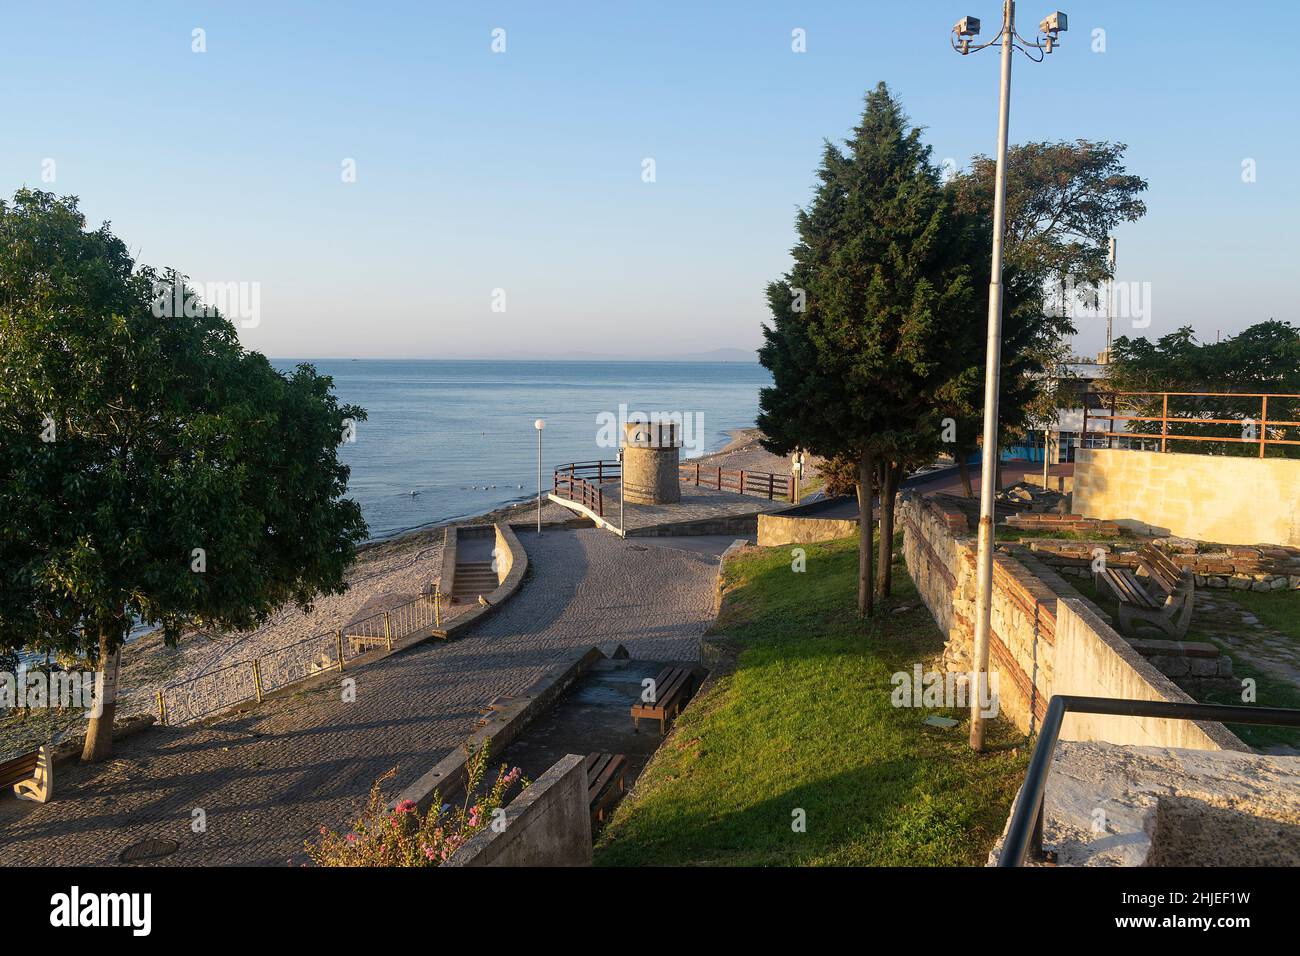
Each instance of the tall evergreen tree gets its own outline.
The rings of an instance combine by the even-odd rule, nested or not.
[[[773,323],[764,326],[760,360],[773,373],[774,385],[761,391],[759,424],[769,449],[782,455],[800,446],[824,457],[851,457],[857,461],[860,523],[859,611],[872,614],[872,501],[876,485],[881,487],[885,532],[893,522],[889,475],[903,462],[926,455],[937,439],[943,410],[936,398],[980,350],[981,335],[966,319],[979,310],[980,292],[970,253],[974,223],[955,214],[927,147],[883,82],[867,95],[863,117],[843,150],[826,143],[813,202],[796,217],[797,238],[790,272],[767,288]],[[881,587],[887,587],[890,540],[886,533],[881,539]]]

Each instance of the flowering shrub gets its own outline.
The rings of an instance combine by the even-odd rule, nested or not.
[[[305,841],[307,856],[318,866],[341,867],[404,867],[440,865],[475,834],[493,823],[512,786],[518,782],[521,790],[529,785],[517,766],[509,770],[502,764],[491,787],[481,792],[487,768],[490,740],[476,754],[467,748],[465,799],[460,807],[442,804],[440,794],[435,793],[431,809],[422,816],[413,801],[405,800],[390,810],[382,792],[383,785],[397,770],[391,770],[376,781],[350,832],[339,835],[322,825],[318,842]]]

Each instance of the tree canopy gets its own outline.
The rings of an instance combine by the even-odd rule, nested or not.
[[[288,600],[306,608],[317,595],[343,590],[345,572],[367,530],[358,505],[345,497],[348,471],[336,454],[349,421],[362,420],[365,410],[337,402],[330,380],[306,364],[284,376],[263,355],[241,348],[233,326],[212,308],[159,315],[157,290],[186,282],[181,275],[136,264],[107,224],[89,230],[76,199],[25,189],[0,208],[0,588],[0,645],[78,653],[106,671],[104,716],[92,721],[85,756],[103,757],[110,744],[116,664],[121,644],[135,623],[161,625],[170,644],[188,627],[251,628]]]
[[[1119,392],[1176,392],[1300,394],[1300,326],[1272,319],[1248,327],[1238,334],[1212,343],[1200,343],[1189,325],[1155,339],[1120,337],[1114,343],[1105,385]],[[1224,395],[1178,395],[1169,398],[1170,416],[1189,419],[1212,418],[1259,423],[1264,409],[1259,398],[1234,398]],[[1258,454],[1258,445],[1238,442],[1174,442],[1170,443],[1173,451],[1246,455]],[[1186,424],[1170,424],[1169,434],[1242,438],[1242,425]],[[1268,421],[1300,421],[1300,399],[1271,398],[1268,407]],[[1145,415],[1161,414],[1164,401],[1157,396],[1125,396],[1118,404]],[[1300,441],[1300,427],[1275,426],[1268,429],[1268,437]],[[1300,458],[1300,446],[1268,445],[1267,454]],[[1146,423],[1143,430],[1151,430],[1151,423]]]
[[[859,461],[864,536],[870,536],[872,484],[877,461],[898,461],[918,454],[937,437],[943,410],[934,398],[978,349],[980,336],[965,318],[979,311],[981,294],[973,249],[979,247],[973,221],[956,215],[918,128],[912,126],[883,82],[867,95],[864,112],[844,150],[826,143],[815,196],[796,218],[797,239],[790,272],[767,288],[773,322],[764,326],[760,361],[773,373],[774,385],[761,391],[759,423],[769,449],[782,455],[800,446],[826,458],[849,457]],[[870,596],[860,596],[865,613]]]

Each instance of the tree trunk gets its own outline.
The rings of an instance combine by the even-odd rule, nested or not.
[[[103,672],[102,701],[99,715],[90,718],[82,755],[82,762],[94,762],[109,758],[112,754],[112,733],[116,702],[118,674],[121,655],[120,645],[109,652],[110,637],[102,630],[99,637],[99,662]]]
[[[975,498],[968,462],[964,456],[958,456],[958,469],[962,484],[963,489],[963,493],[966,498]]]
[[[895,517],[895,500],[901,475],[902,468],[900,464],[891,462],[886,466],[880,499],[880,558],[881,566],[878,573],[878,597],[882,603],[892,594],[892,564]]]
[[[858,604],[860,616],[865,618],[874,614],[872,529],[873,531],[873,493],[874,471],[871,451],[864,451],[860,458],[857,490],[859,506],[859,571]]]
[[[889,584],[888,579],[892,553],[892,540],[886,537],[886,526],[888,518],[892,511],[892,503],[889,499],[888,490],[888,478],[893,466],[887,457],[883,457],[877,469],[877,485],[880,490],[879,499],[880,516],[879,521],[879,537],[877,543],[877,552],[878,565],[876,569],[875,584],[877,601],[883,606],[889,594]]]

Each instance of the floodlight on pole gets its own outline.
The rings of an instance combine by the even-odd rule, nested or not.
[[[1012,51],[1016,48],[1037,63],[1056,48],[1060,33],[1068,30],[1068,17],[1058,11],[1041,20],[1039,38],[1031,42],[1015,33],[1015,0],[1004,0],[1001,30],[991,41],[973,46],[970,39],[979,34],[979,19],[967,16],[953,26],[952,48],[964,55],[996,45],[1001,47],[1001,70],[998,145],[994,188],[993,239],[987,330],[984,411],[977,572],[977,600],[972,667],[970,747],[983,751],[985,731],[983,711],[987,701],[989,644],[991,626],[995,497],[999,448],[998,431],[1003,292],[1002,275]]]

